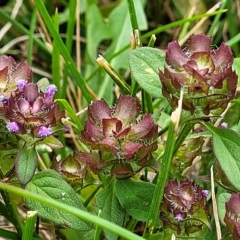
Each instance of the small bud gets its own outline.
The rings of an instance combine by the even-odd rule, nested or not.
[[[1,95],[0,97],[0,101],[5,105],[8,104],[8,100],[5,96]]]
[[[9,132],[13,132],[14,133],[18,132],[20,128],[19,127],[18,123],[16,122],[9,122],[6,126]]]
[[[48,86],[46,90],[46,95],[49,96],[53,97],[57,91],[57,87],[53,84],[52,84]]]
[[[52,129],[49,127],[41,126],[38,131],[38,136],[41,137],[46,137],[52,134]]]
[[[207,196],[209,192],[208,190],[202,190],[202,194],[204,197],[208,197]]]
[[[183,215],[180,213],[176,215],[175,218],[177,221],[182,221],[183,219]]]
[[[226,129],[228,126],[229,125],[225,122],[222,122],[220,125],[221,128]]]
[[[23,91],[24,87],[27,85],[28,81],[23,79],[21,79],[17,81],[16,85],[19,90],[19,91]]]

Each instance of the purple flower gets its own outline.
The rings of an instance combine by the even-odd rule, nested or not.
[[[53,97],[46,97],[46,94],[40,91],[37,84],[31,83],[25,84],[22,80],[19,85],[25,85],[22,91],[18,91],[11,95],[8,100],[8,104],[4,105],[4,109],[5,117],[12,122],[17,122],[22,134],[26,133],[30,133],[34,137],[43,137],[47,136],[51,134],[51,128],[45,127],[48,126],[55,127],[63,116],[64,112],[59,110],[58,104],[54,103]]]
[[[27,84],[29,82],[23,79],[21,79],[17,81],[16,85],[19,90],[19,91],[23,91],[24,88]]]
[[[40,128],[39,126],[38,135],[40,137],[46,137],[52,134],[52,129],[49,127],[41,126]]]
[[[220,125],[221,128],[226,129],[228,126],[229,125],[225,122],[222,122]]]
[[[130,176],[144,167],[148,165],[151,158],[151,153],[157,149],[157,126],[154,122],[152,116],[148,114],[140,116],[141,107],[138,101],[130,96],[126,95],[127,96],[120,96],[115,106],[110,108],[104,100],[95,101],[88,107],[88,118],[85,124],[84,129],[81,133],[82,141],[92,149],[98,151],[92,151],[88,153],[80,152],[79,153],[84,162],[86,162],[95,174],[102,170],[110,170],[111,174],[121,177],[126,176]]]
[[[180,213],[176,215],[175,218],[177,221],[182,221],[184,219],[182,214]]]
[[[5,106],[8,102],[8,100],[5,96],[1,95],[0,98],[0,102],[2,102]]]
[[[227,106],[230,100],[234,98],[237,85],[237,74],[232,70],[232,66],[234,58],[230,48],[223,42],[218,49],[211,49],[211,38],[203,34],[198,34],[198,35],[190,37],[188,45],[185,48],[181,49],[177,41],[169,42],[166,54],[166,63],[164,71],[159,71],[159,75],[162,85],[162,92],[173,108],[176,108],[180,97],[180,91],[182,87],[184,89],[183,104],[183,109],[190,111],[192,115],[195,112],[200,113],[202,112],[206,115],[210,114],[217,115],[221,114]]]
[[[48,86],[46,90],[46,95],[49,96],[53,97],[57,91],[57,87],[53,84],[52,84]]]
[[[205,197],[207,197],[209,192],[208,190],[202,190],[202,195]]]
[[[17,122],[9,122],[9,124],[8,122],[6,126],[9,132],[11,132],[15,133],[19,131],[20,130],[19,126]]]

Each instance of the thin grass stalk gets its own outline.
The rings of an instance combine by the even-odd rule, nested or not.
[[[37,9],[35,8],[34,7],[33,12],[31,16],[30,29],[30,33],[28,41],[28,46],[27,57],[27,61],[30,66],[32,65],[33,48],[34,36],[34,32],[36,24],[37,16]]]
[[[0,182],[0,189],[5,190],[16,195],[31,199],[55,208],[61,210],[78,217],[83,220],[90,222],[105,229],[125,238],[127,240],[142,240],[145,239],[141,237],[117,225],[106,220],[89,213],[78,208],[76,208],[64,203],[62,203],[50,198],[43,198],[39,195],[23,189],[4,183]]]
[[[63,42],[60,36],[57,32],[53,24],[52,20],[47,11],[42,1],[40,0],[35,0],[35,3],[45,23],[47,23],[47,26],[50,33],[51,34],[64,58],[65,62],[67,65],[79,87],[81,88],[83,95],[88,103],[90,103],[93,99],[89,91],[86,86],[85,82],[82,76],[78,71],[74,62],[71,56]]]

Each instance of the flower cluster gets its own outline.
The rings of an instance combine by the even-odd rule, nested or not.
[[[63,111],[59,111],[58,105],[54,101],[54,94],[56,93],[57,89],[55,85],[50,85],[46,87],[46,91],[42,93],[37,84],[32,83],[32,72],[29,65],[25,62],[18,64],[11,57],[3,56],[0,59],[0,97],[2,116],[1,118],[7,122],[6,126],[9,132],[25,134],[29,133],[34,137],[46,137],[52,134],[52,127],[55,127],[60,120],[64,113]]]
[[[159,70],[159,75],[162,85],[162,93],[168,100],[173,108],[176,108],[180,97],[180,91],[182,87],[184,89],[183,104],[183,109],[190,111],[192,115],[196,111],[202,112],[206,115],[212,114],[215,115],[221,114],[227,106],[230,100],[234,98],[237,85],[237,75],[232,69],[233,60],[234,58],[230,48],[226,44],[222,43],[218,49],[211,49],[211,38],[203,34],[199,34],[190,38],[188,45],[182,50],[176,40],[168,44],[168,48],[166,54],[166,64],[163,72]]]
[[[152,157],[151,153],[157,148],[157,126],[154,122],[150,114],[146,114],[141,117],[140,114],[141,108],[139,102],[130,96],[126,95],[127,96],[120,96],[115,106],[111,108],[108,107],[107,103],[103,100],[94,101],[88,108],[88,119],[86,120],[84,129],[81,133],[81,138],[84,143],[90,147],[91,151],[89,152],[79,152],[80,155],[84,162],[86,162],[95,174],[102,170],[109,170],[111,174],[120,177],[126,177],[131,176],[142,168],[151,164]]]
[[[201,227],[208,222],[208,207],[206,199],[208,192],[207,190],[204,190],[199,186],[187,179],[178,182],[177,180],[169,180],[166,185],[164,192],[164,198],[160,208],[160,217],[166,229],[169,228],[173,231],[176,231],[180,236],[183,231],[187,235],[194,232],[193,231],[194,228],[196,232],[203,228]]]
[[[4,104],[4,110],[6,119],[9,119],[9,122],[7,123],[7,127],[10,132],[25,134],[30,132],[33,137],[45,137],[53,133],[51,127],[55,127],[63,116],[63,111],[59,111],[58,105],[54,103],[54,95],[57,90],[55,85],[49,85],[46,90],[46,92],[39,91],[38,85],[33,83],[29,83],[24,80],[19,80],[17,83],[18,91],[17,91],[9,97],[7,104]]]

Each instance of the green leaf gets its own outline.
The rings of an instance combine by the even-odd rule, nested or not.
[[[104,54],[104,58],[108,60],[113,69],[117,71],[121,69],[129,69],[128,63],[128,59],[130,51],[129,46],[132,29],[128,7],[127,0],[122,0],[120,4],[113,9],[110,14],[108,20],[108,27],[111,32],[113,37],[112,42]],[[112,80],[106,73],[100,80],[99,84],[101,84],[101,88],[98,88],[97,94],[99,98],[103,98],[110,104],[112,104],[113,96],[109,94],[112,90]],[[147,30],[147,22],[144,7],[146,1],[142,0],[137,0],[139,1],[134,1],[135,10],[137,13],[137,17],[138,25],[140,30]]]
[[[240,73],[240,57],[236,58],[235,57],[233,64],[233,68],[236,72],[238,76],[238,85],[239,87]]]
[[[61,102],[65,109],[66,109],[67,113],[75,125],[78,130],[84,129],[83,128],[83,127],[80,120],[79,119],[76,115],[76,114],[73,109],[70,105],[67,100],[63,99],[56,99],[56,101]]]
[[[5,149],[0,149],[0,171],[2,172],[3,176],[5,176],[13,169],[15,162],[16,157],[18,150],[16,149],[9,149],[3,150]]]
[[[159,50],[153,48],[147,47],[140,47],[142,48],[138,48],[131,52],[129,59],[129,61],[132,77],[145,91],[149,93],[152,97],[163,98],[161,88],[161,84],[158,73],[159,69],[163,71],[165,60],[164,62],[165,55],[164,57],[164,53]]]
[[[61,175],[52,170],[48,170],[39,173],[35,175],[31,182],[27,183],[26,189],[34,193],[36,193],[44,198],[50,198],[69,205],[70,206],[76,207],[83,210],[86,210],[75,191],[71,187],[62,177]],[[50,220],[57,224],[62,224],[68,227],[78,230],[86,231],[91,229],[91,225],[83,221],[77,217],[69,214],[61,210],[52,207],[37,201],[29,199],[25,199],[27,204],[32,210],[37,210],[40,217]]]
[[[19,151],[16,158],[16,170],[17,176],[21,184],[27,184],[32,178],[35,172],[37,164],[37,154],[34,145],[28,146],[26,143]]]
[[[42,143],[47,145],[54,149],[58,149],[63,147],[63,145],[58,139],[51,135],[43,139],[40,143],[42,144]]]
[[[234,131],[229,129],[225,129],[217,128],[208,123],[204,123],[204,124],[212,134],[213,136],[213,144],[215,156],[216,156],[222,169],[226,175],[230,183],[238,190],[240,190],[240,184],[239,186],[240,178],[240,160],[239,156],[240,150],[240,135]]]
[[[123,225],[125,218],[125,211],[121,206],[115,193],[115,180],[111,180],[113,181],[105,188],[101,191],[99,193],[96,198],[96,209],[97,213],[101,210],[103,218],[120,226],[124,226]],[[113,233],[108,231],[104,231],[107,238],[107,239],[112,240],[117,240],[118,236],[117,235]]]
[[[225,215],[226,213],[226,209],[225,204],[229,199],[231,195],[230,193],[221,193],[218,197],[217,205],[218,207],[219,218],[222,224],[225,225],[224,220]]]
[[[154,184],[148,182],[144,182],[136,181],[129,179],[123,179],[121,180],[117,180],[116,185],[116,194],[121,205],[126,211],[127,213],[137,220],[143,221],[147,221],[147,219],[155,188]]]

